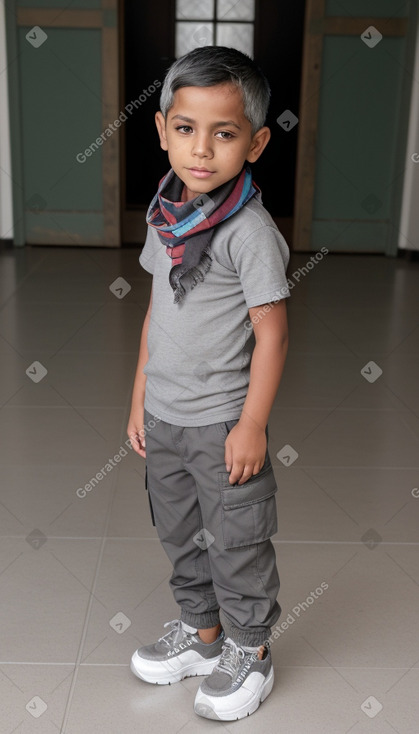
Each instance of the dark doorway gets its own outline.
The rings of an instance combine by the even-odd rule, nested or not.
[[[167,154],[160,149],[154,119],[159,103],[159,89],[146,95],[142,91],[152,90],[155,80],[163,81],[167,69],[175,58],[175,0],[148,0],[140,3],[126,2],[124,8],[124,29],[123,50],[125,95],[124,106],[139,98],[143,101],[128,118],[124,126],[122,157],[124,162],[125,196],[121,206],[128,214],[137,211],[142,217],[156,190],[158,182],[169,168]],[[272,137],[262,157],[253,167],[254,178],[262,190],[264,204],[274,218],[292,220],[294,209],[294,192],[298,125],[287,132],[275,121],[288,108],[298,117],[304,24],[304,0],[256,0],[254,26],[254,58],[266,75],[271,86],[272,94],[267,123],[271,129]]]

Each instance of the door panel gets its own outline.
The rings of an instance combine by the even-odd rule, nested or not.
[[[116,0],[72,3],[73,10],[66,10],[64,0],[44,0],[43,7],[33,8],[33,3],[22,0],[18,3],[7,2],[8,59],[17,58],[17,64],[10,64],[11,127],[14,180],[14,198],[15,244],[53,244],[115,246],[120,245],[119,196],[119,151],[118,130],[109,128],[119,114],[118,87],[118,61]]]
[[[410,3],[399,4],[398,0],[362,0],[350,3],[350,12],[337,0],[308,0],[306,10],[302,95],[300,104],[294,244],[296,250],[318,250],[324,245],[331,251],[396,253],[400,212],[414,43],[414,15]]]

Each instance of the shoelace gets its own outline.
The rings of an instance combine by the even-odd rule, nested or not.
[[[171,630],[165,635],[159,638],[159,642],[162,642],[170,647],[172,644],[177,645],[187,633],[183,629],[181,621],[177,619],[171,621],[164,624],[164,627],[171,626]]]
[[[228,674],[234,679],[245,656],[245,652],[232,641],[231,642],[223,644],[222,649],[222,655],[219,662],[216,667],[220,672],[225,672]],[[252,655],[256,660],[257,656],[252,652]]]

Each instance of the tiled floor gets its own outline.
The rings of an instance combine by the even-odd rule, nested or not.
[[[151,686],[133,677],[128,666],[133,650],[163,634],[163,623],[179,616],[168,585],[171,569],[150,521],[144,482],[144,460],[130,452],[84,498],[76,494],[124,444],[140,332],[149,295],[150,277],[138,264],[138,250],[28,248],[2,251],[0,259],[1,308],[0,313],[0,448],[2,463],[0,518],[0,658],[0,734],[115,734],[146,731],[155,734],[280,731],[289,734],[417,734],[419,730],[419,301],[419,263],[376,256],[328,255],[305,275],[297,274],[309,256],[292,254],[289,276],[294,285],[289,303],[290,347],[284,375],[271,415],[269,448],[278,483],[279,532],[274,538],[281,580],[280,601],[287,626],[273,644],[275,684],[272,694],[253,716],[235,723],[210,722],[193,714],[193,699],[201,678],[188,679],[173,686]],[[122,275],[132,288],[123,298],[117,298],[108,286]],[[299,455],[288,467],[276,455],[288,443]],[[323,583],[328,586],[321,595],[311,593]]]

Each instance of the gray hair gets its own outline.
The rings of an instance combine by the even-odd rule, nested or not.
[[[252,126],[252,135],[264,126],[270,99],[270,89],[268,81],[257,65],[250,57],[236,49],[222,46],[205,46],[196,48],[190,52],[176,60],[169,69],[165,78],[160,98],[160,109],[165,119],[173,104],[174,94],[180,88],[190,86],[204,87],[227,83],[231,83],[240,88],[242,92],[245,117],[249,120]]]

